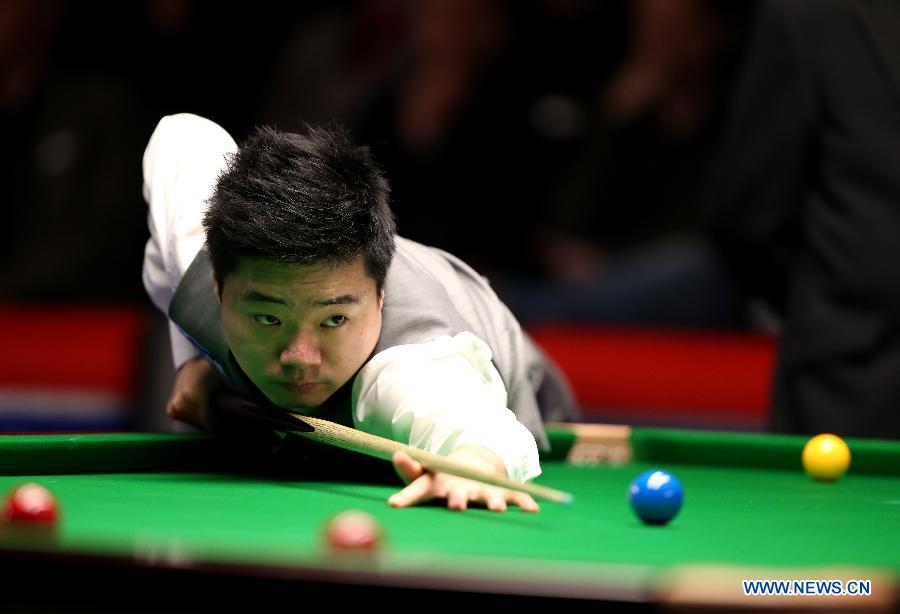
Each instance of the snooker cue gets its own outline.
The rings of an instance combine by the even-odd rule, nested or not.
[[[236,394],[219,393],[213,403],[218,409],[230,415],[264,423],[275,430],[288,431],[305,438],[391,462],[394,452],[403,451],[422,465],[423,469],[450,474],[496,486],[526,493],[537,498],[570,505],[574,500],[574,496],[566,492],[534,484],[517,481],[495,475],[460,462],[382,437],[319,418],[298,415]]]
[[[395,441],[323,419],[293,414],[287,414],[292,418],[303,423],[313,430],[291,430],[302,437],[385,460],[391,461],[395,452],[402,451],[421,464],[425,470],[450,474],[463,478],[475,480],[495,486],[526,493],[536,498],[564,504],[574,503],[574,494],[547,487],[513,480],[471,467],[467,464]]]

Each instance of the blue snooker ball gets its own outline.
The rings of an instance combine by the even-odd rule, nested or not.
[[[683,498],[683,490],[681,485],[674,475],[659,469],[653,469],[644,472],[631,483],[628,493],[629,501],[634,512],[646,524],[660,525],[666,524],[676,516],[682,506]]]

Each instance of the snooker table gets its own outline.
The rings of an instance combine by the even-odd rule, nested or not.
[[[0,494],[27,480],[45,484],[57,497],[61,517],[53,531],[0,526],[0,611],[249,611],[339,599],[400,604],[482,605],[490,607],[559,605],[592,609],[603,603],[634,610],[770,607],[854,608],[894,611],[900,574],[900,442],[848,439],[854,457],[849,474],[833,484],[813,481],[800,468],[800,451],[807,437],[724,432],[555,424],[547,429],[554,449],[543,457],[540,483],[576,494],[571,506],[545,502],[537,515],[513,509],[503,515],[478,508],[452,513],[438,503],[394,510],[384,502],[399,486],[388,463],[304,441],[289,455],[258,434],[142,434],[0,435]],[[681,513],[667,526],[645,526],[631,513],[625,490],[638,473],[655,466],[669,470],[680,479],[686,494]],[[376,553],[334,553],[324,545],[323,526],[334,513],[350,508],[364,509],[377,517],[386,535]],[[872,591],[868,596],[744,596],[741,581],[781,579],[868,580]]]

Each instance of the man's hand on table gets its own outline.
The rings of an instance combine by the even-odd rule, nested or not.
[[[506,511],[509,504],[516,504],[524,511],[537,512],[540,508],[533,498],[528,494],[492,486],[476,481],[441,473],[424,472],[422,465],[404,452],[396,452],[393,458],[394,469],[407,486],[389,498],[388,503],[393,507],[405,507],[429,501],[436,498],[446,499],[448,509],[464,511],[470,502],[482,503],[492,511]],[[451,452],[448,457],[480,469],[495,473],[500,476],[506,476],[506,469],[498,457],[483,447],[475,445],[463,445]]]
[[[188,423],[201,429],[208,430],[212,427],[212,422],[210,408],[210,400],[213,392],[223,384],[221,377],[207,360],[203,356],[198,356],[187,361],[178,369],[171,394],[166,406],[166,412],[169,417]]]

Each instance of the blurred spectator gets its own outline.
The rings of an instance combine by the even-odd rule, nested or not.
[[[147,228],[139,186],[143,144],[161,114],[188,110],[212,116],[235,134],[246,134],[254,123],[251,114],[269,74],[268,66],[301,9],[270,2],[254,5],[254,11],[197,0],[149,0],[139,3],[4,0],[0,5],[0,111],[6,140],[2,163],[4,225],[0,231],[0,301],[147,302],[138,275]]]
[[[263,108],[261,120],[290,130],[303,121],[317,123],[334,119],[355,128],[360,139],[372,143],[394,184],[394,206],[404,235],[454,250],[485,269],[527,269],[531,261],[527,252],[540,197],[562,159],[557,149],[565,149],[581,129],[578,118],[586,98],[602,82],[611,49],[619,46],[615,23],[607,17],[620,11],[620,3],[579,0],[528,2],[412,2],[408,0],[363,0],[345,5],[329,6],[300,23],[286,48]],[[585,59],[592,63],[592,71],[583,71]]]
[[[529,210],[533,220],[529,241],[533,242],[534,235],[542,224],[542,207],[558,189],[558,184],[571,173],[572,160],[582,150],[595,113],[597,93],[608,81],[612,72],[622,60],[626,39],[626,1],[564,0],[543,0],[518,6],[520,29],[515,62],[521,85],[524,116],[521,125],[528,138],[525,176],[531,178],[527,196],[532,203]],[[517,267],[518,271],[537,272],[537,258],[531,258],[525,267]]]
[[[409,0],[360,0],[356,2],[329,4],[298,22],[289,33],[262,101],[258,119],[260,123],[275,126],[282,130],[297,131],[306,123],[316,125],[336,120],[347,125],[355,125],[371,103],[373,98],[399,70],[407,49],[405,34],[406,17],[409,11]]]
[[[358,139],[372,144],[377,159],[385,166],[392,185],[392,202],[401,235],[455,252],[477,266],[487,266],[517,249],[518,228],[527,219],[522,210],[522,192],[527,190],[527,180],[521,176],[522,133],[511,110],[516,103],[515,73],[510,66],[515,32],[509,5],[498,0],[424,0],[410,3],[407,21],[407,53],[403,66],[383,87],[356,126]]]
[[[522,320],[566,319],[670,325],[718,326],[738,324],[739,320],[728,280],[713,251],[703,242],[700,216],[702,187],[728,84],[726,74],[738,40],[738,8],[724,8],[710,0],[636,0],[628,4],[629,34],[625,55],[600,92],[593,112],[587,117],[586,139],[547,203],[548,223],[536,246],[547,280],[540,282],[503,282],[501,288],[505,299]]]
[[[0,299],[40,301],[58,300],[93,301],[136,299],[142,290],[134,272],[141,262],[141,242],[146,233],[139,194],[134,187],[140,179],[141,101],[133,84],[105,71],[70,63],[61,41],[70,13],[69,4],[60,0],[7,0],[0,5],[0,103],[5,139],[1,169],[4,189],[2,236],[0,240]]]
[[[251,4],[215,2],[211,0],[145,0],[141,9],[141,22],[136,37],[141,48],[134,55],[135,68],[139,70],[145,96],[156,112],[152,123],[142,135],[145,141],[160,116],[180,112],[192,112],[212,119],[241,139],[261,120],[257,116],[264,92],[273,78],[275,64],[295,24],[323,5],[325,1],[296,3],[259,0]]]
[[[761,7],[711,194],[711,216],[722,249],[750,292],[766,301],[783,322],[773,404],[773,427],[779,431],[810,433],[827,431],[846,436],[900,437],[900,280],[896,263],[900,262],[900,3],[890,0],[823,0],[800,2],[767,0]]]

